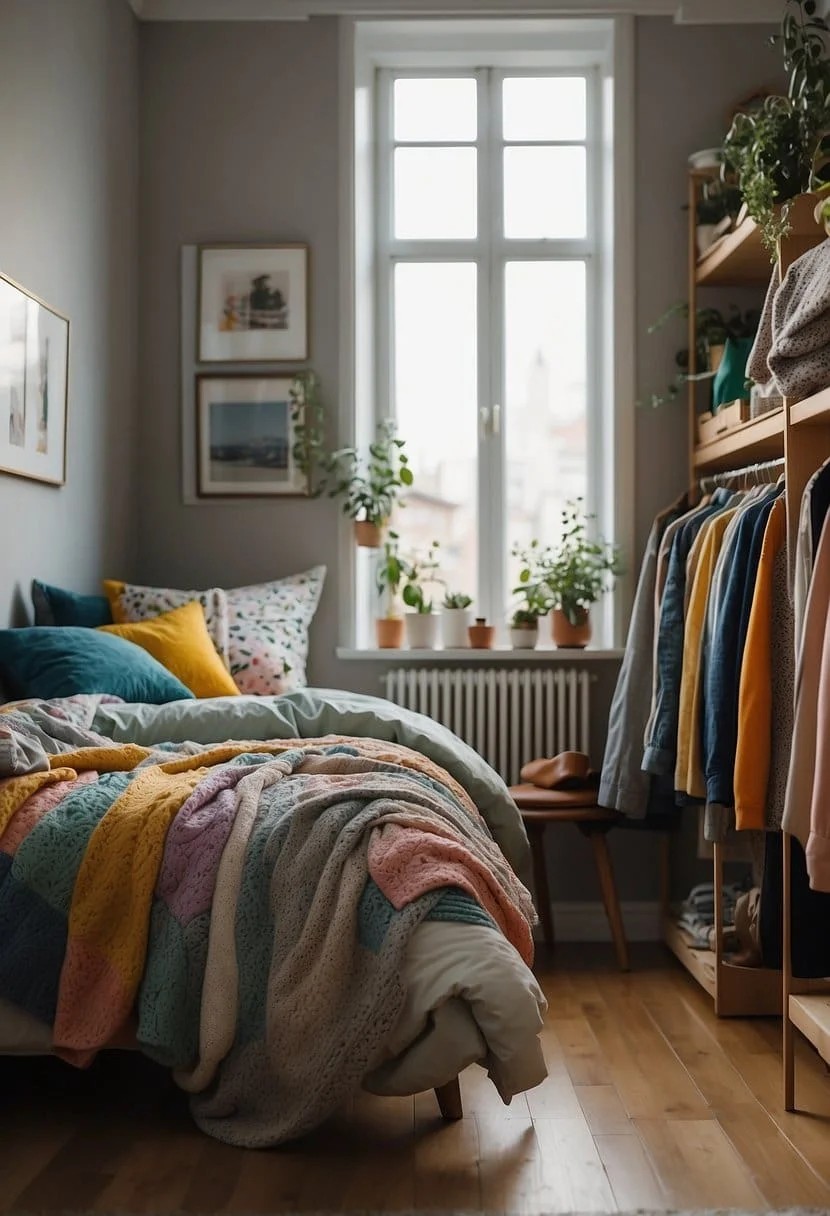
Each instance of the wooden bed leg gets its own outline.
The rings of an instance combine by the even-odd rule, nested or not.
[[[436,1096],[442,1117],[447,1120],[457,1121],[463,1118],[463,1107],[459,1080],[458,1077],[444,1085],[435,1089]]]

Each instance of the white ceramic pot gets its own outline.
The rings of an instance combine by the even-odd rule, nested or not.
[[[510,631],[511,644],[514,649],[535,649],[538,641],[538,627],[534,628],[511,628]]]
[[[418,613],[412,612],[405,615],[405,626],[408,645],[412,649],[433,649],[436,645],[438,634],[439,615],[435,613]]]
[[[448,649],[463,648],[469,648],[468,628],[473,622],[473,612],[472,608],[458,609],[450,609],[443,607],[441,613],[441,630],[443,647]]]

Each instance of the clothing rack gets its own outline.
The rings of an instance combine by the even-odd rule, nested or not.
[[[753,485],[772,484],[785,469],[785,461],[783,457],[767,461],[752,463],[733,470],[711,473],[700,478],[700,489],[703,494],[710,493],[719,487],[735,489],[746,489]]]

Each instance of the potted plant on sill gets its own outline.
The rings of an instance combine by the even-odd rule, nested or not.
[[[375,624],[378,649],[401,649],[404,641],[404,619],[400,607],[400,588],[405,576],[406,567],[398,551],[398,534],[390,530],[383,545],[383,550],[378,563],[376,574],[376,584],[379,595],[385,602],[385,614],[377,618]]]
[[[433,609],[432,599],[426,596],[425,585],[440,582],[438,575],[439,565],[437,560],[438,542],[433,540],[424,558],[414,557],[411,561],[404,563],[404,584],[402,594],[404,604],[413,611],[406,613],[404,619],[407,641],[411,649],[433,649],[437,641],[439,616]]]
[[[591,639],[590,607],[609,589],[609,580],[621,572],[618,548],[602,540],[589,538],[587,527],[590,517],[584,515],[581,498],[567,504],[562,513],[562,537],[554,548],[531,546],[532,561],[526,564],[520,573],[520,585],[524,572],[528,571],[525,583],[547,597],[552,607],[551,620],[552,640],[557,647],[580,649],[585,647]]]
[[[516,545],[512,550],[512,555],[520,559],[519,585],[513,589],[513,594],[521,597],[520,605],[513,611],[510,622],[510,637],[513,649],[534,649],[538,641],[539,630],[538,621],[550,611],[551,600],[544,578],[544,569],[539,566],[539,558],[543,551],[535,538],[525,550]]]
[[[357,545],[380,549],[382,542],[382,533],[403,491],[412,485],[414,478],[404,451],[405,441],[397,437],[393,420],[385,420],[379,424],[377,437],[369,446],[367,458],[363,459],[355,447],[347,447],[332,453],[327,462],[329,473],[335,479],[329,490],[329,497],[344,497],[343,512],[354,520]]]
[[[442,642],[444,647],[449,649],[469,647],[468,628],[474,619],[471,608],[473,598],[461,592],[447,592],[442,603],[441,624]]]

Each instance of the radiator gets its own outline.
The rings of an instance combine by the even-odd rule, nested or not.
[[[589,753],[590,673],[573,669],[543,670],[404,668],[390,670],[383,679],[387,700],[424,714],[447,726],[480,754],[510,785],[519,781],[519,769],[528,759],[553,755],[569,749]]]

